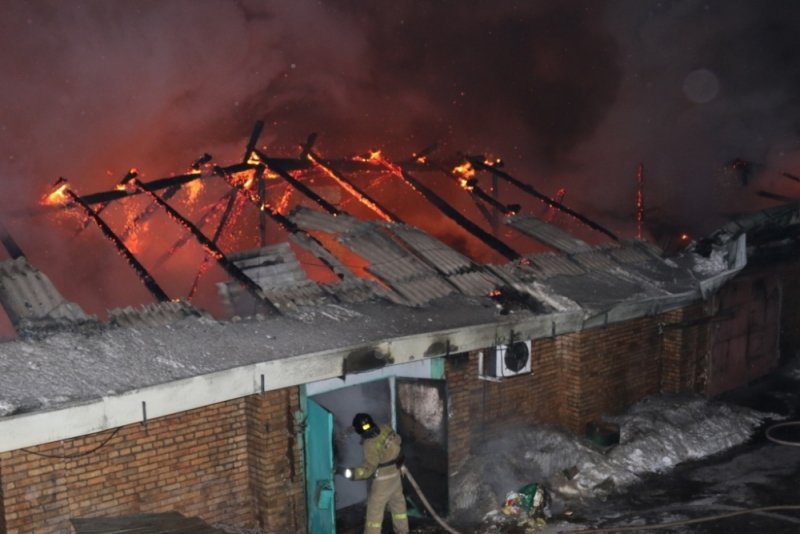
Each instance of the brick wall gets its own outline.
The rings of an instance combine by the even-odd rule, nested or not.
[[[700,327],[693,327],[665,335],[664,324],[679,323],[686,317],[702,316],[703,310],[699,307],[654,317],[643,318],[547,339],[534,340],[532,365],[533,373],[493,382],[478,378],[478,352],[447,358],[446,367],[449,400],[448,445],[450,457],[450,474],[454,473],[476,443],[491,436],[498,427],[522,423],[553,424],[583,433],[588,422],[622,411],[644,397],[662,391],[698,391],[698,378],[702,373],[704,349],[692,350],[691,343],[703,343]]]
[[[260,396],[238,399],[149,421],[147,425],[135,424],[104,432],[0,454],[0,491],[3,495],[5,530],[9,534],[70,532],[69,519],[75,517],[106,516],[177,511],[187,516],[197,516],[210,523],[222,523],[251,529],[261,523],[266,532],[285,532],[287,510],[294,506],[298,513],[304,514],[302,503],[298,506],[293,498],[302,494],[302,483],[281,480],[282,494],[272,485],[274,472],[252,469],[248,465],[268,465],[286,457],[291,435],[287,430],[286,416],[297,408],[296,392],[277,391]]]
[[[663,337],[661,391],[674,393],[687,391],[704,392],[707,380],[707,365],[710,355],[712,338],[710,333],[713,323],[713,316],[716,312],[713,303],[695,305],[668,313],[662,316]]]
[[[250,459],[250,480],[255,506],[256,522],[263,533],[304,532],[306,522],[305,517],[304,474],[301,451],[296,440],[294,413],[299,409],[298,388],[288,388],[267,395],[247,397],[245,407],[248,430],[248,451]]]

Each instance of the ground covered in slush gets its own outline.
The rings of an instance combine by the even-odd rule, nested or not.
[[[606,532],[671,532],[720,534],[734,532],[800,532],[800,491],[796,482],[800,472],[800,448],[776,444],[765,439],[765,430],[773,423],[800,418],[800,362],[796,361],[758,382],[714,401],[691,395],[660,395],[644,399],[622,415],[606,419],[620,425],[620,444],[605,450],[588,441],[554,428],[531,426],[491,438],[456,472],[451,520],[461,533],[543,533],[591,531],[601,529]],[[500,512],[506,494],[530,482],[544,483],[552,494],[551,517],[542,525]],[[685,523],[691,520],[753,508],[784,505],[798,508],[737,516],[705,522]],[[656,529],[656,525],[671,522],[680,523],[668,529]],[[417,532],[445,532],[432,525]]]

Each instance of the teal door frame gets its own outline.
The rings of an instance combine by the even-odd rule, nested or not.
[[[303,389],[301,396],[306,416],[305,437],[305,472],[308,532],[315,534],[336,534],[335,519],[333,447],[333,414],[311,399],[307,398]]]

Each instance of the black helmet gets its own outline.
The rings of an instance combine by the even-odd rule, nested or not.
[[[374,421],[370,415],[365,413],[357,413],[354,418],[352,425],[357,433],[361,435],[366,433],[370,433],[377,427]]]

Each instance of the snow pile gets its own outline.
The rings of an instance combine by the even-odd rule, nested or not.
[[[698,254],[692,254],[693,263],[692,270],[696,273],[707,276],[711,276],[723,272],[729,268],[726,249],[722,248],[715,248],[707,258]]]
[[[607,419],[621,425],[620,444],[605,455],[595,453],[584,458],[577,464],[578,473],[571,485],[581,493],[594,492],[601,484],[605,487],[625,485],[635,482],[640,474],[664,471],[683,461],[704,457],[721,451],[746,441],[765,418],[772,415],[732,405],[711,401],[695,396],[660,396],[647,398],[631,408],[626,415]]]
[[[755,429],[769,414],[705,399],[698,396],[650,396],[632,407],[627,414],[607,419],[620,425],[620,444],[604,454],[588,442],[564,431],[548,427],[536,426],[513,428],[486,441],[465,463],[454,476],[453,511],[468,520],[476,520],[500,505],[506,493],[531,482],[543,482],[565,497],[603,493],[636,481],[641,474],[664,471],[684,461],[711,455],[746,441]],[[563,472],[573,467],[578,473],[568,481]]]

